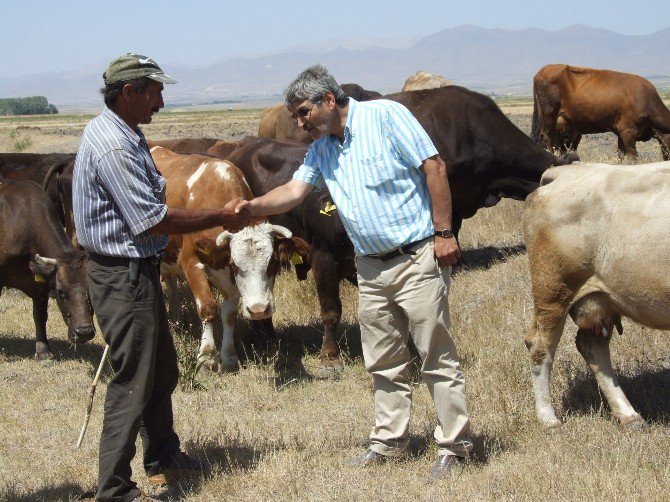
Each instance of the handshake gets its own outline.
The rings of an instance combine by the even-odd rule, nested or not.
[[[251,223],[253,218],[249,201],[244,199],[241,197],[235,197],[225,204],[222,210],[222,220],[221,225],[226,229],[232,232],[237,232]]]

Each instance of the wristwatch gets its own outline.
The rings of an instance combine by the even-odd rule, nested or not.
[[[435,230],[434,236],[438,236],[444,238],[450,238],[454,237],[452,230],[447,228],[448,229],[439,230]]]

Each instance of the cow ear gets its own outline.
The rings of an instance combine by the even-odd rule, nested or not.
[[[47,282],[47,278],[50,278],[55,272],[57,268],[57,261],[52,258],[46,258],[39,256],[41,255],[36,254],[33,261],[32,259],[29,263],[29,267],[32,273],[36,275],[36,280],[39,282]],[[40,276],[45,280],[40,281]]]
[[[289,268],[291,263],[297,266],[309,262],[310,247],[308,243],[299,237],[293,237],[289,238],[278,238],[276,241],[276,247],[279,260],[281,265],[286,268]]]
[[[216,250],[217,246],[215,242],[212,239],[204,237],[206,238],[200,238],[195,241],[195,246],[198,252],[204,255],[208,255],[212,254],[212,252]]]

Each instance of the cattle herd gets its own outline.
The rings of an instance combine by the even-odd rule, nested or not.
[[[490,98],[421,71],[409,78],[402,92],[383,96],[354,84],[342,85],[346,93],[358,100],[389,99],[404,104],[427,131],[447,166],[453,209],[453,230],[457,236],[463,220],[471,217],[481,208],[494,206],[504,197],[525,201],[524,236],[530,265],[534,318],[526,337],[538,419],[549,428],[559,424],[550,400],[549,383],[552,362],[568,314],[578,326],[576,346],[594,373],[615,417],[624,425],[646,425],[624,396],[610,364],[609,341],[614,328],[620,330],[622,315],[653,328],[670,329],[670,286],[666,265],[670,260],[663,236],[670,213],[670,112],[651,83],[636,75],[562,65],[547,65],[538,72],[533,81],[534,112],[531,137],[519,130]],[[324,330],[317,376],[325,378],[341,372],[342,364],[335,334],[342,315],[339,287],[343,279],[356,284],[355,254],[327,190],[311,193],[300,206],[236,233],[205,231],[171,237],[160,269],[168,291],[171,318],[178,322],[178,280],[183,278],[191,290],[202,325],[199,359],[210,368],[233,372],[240,366],[233,341],[234,320],[238,309],[272,337],[273,284],[280,267],[292,264],[298,279],[305,279],[310,269],[314,275]],[[69,338],[77,343],[90,340],[95,334],[86,286],[86,255],[78,248],[72,217],[72,184],[73,154],[4,154],[0,154],[0,286],[20,289],[32,299],[37,359],[53,359],[46,335],[47,301],[54,295],[67,325]],[[233,142],[207,138],[184,138],[149,143],[157,167],[167,180],[167,205],[185,208],[221,207],[233,198],[259,196],[288,181],[304,159],[310,139],[291,119],[285,106],[278,105],[263,112],[258,135]],[[582,134],[611,131],[617,135],[619,153],[629,159],[636,157],[635,142],[657,139],[665,162],[632,166],[577,163],[576,153]],[[214,345],[213,320],[219,315],[225,332],[219,349]],[[653,255],[658,259],[640,266],[639,255]],[[220,291],[220,303],[212,293],[211,284]]]

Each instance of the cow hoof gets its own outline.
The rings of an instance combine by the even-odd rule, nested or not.
[[[561,427],[562,423],[561,421],[557,419],[552,419],[554,420],[547,420],[542,422],[542,425],[546,432],[555,432]]]
[[[215,373],[218,372],[218,357],[215,355],[206,354],[198,356],[198,365],[200,370],[205,369]]]
[[[49,351],[44,351],[46,352],[37,352],[35,353],[35,357],[36,361],[37,361],[44,364],[50,364],[58,362],[56,357],[53,353]]]
[[[318,379],[326,380],[327,379],[335,379],[339,377],[343,370],[343,364],[339,361],[328,361],[328,363],[322,363],[317,370],[315,377]]]
[[[240,367],[239,359],[235,358],[234,360],[229,360],[225,361],[221,360],[221,370],[220,368],[221,373],[235,373],[239,371]]]
[[[648,431],[649,427],[648,423],[641,417],[638,414],[636,417],[632,417],[627,421],[622,421],[621,424],[622,428],[627,431]]]

